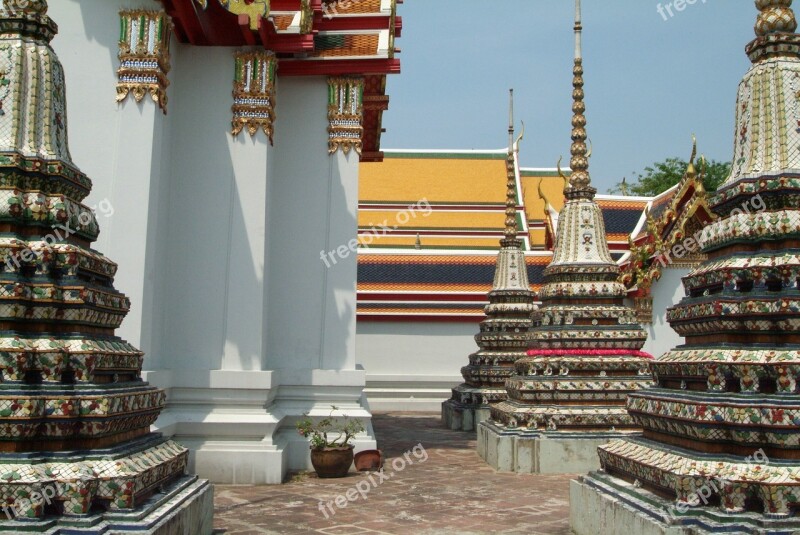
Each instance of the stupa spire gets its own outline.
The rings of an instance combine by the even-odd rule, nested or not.
[[[514,373],[514,363],[525,355],[529,337],[528,331],[532,324],[531,315],[535,309],[534,301],[535,295],[530,288],[526,261],[521,241],[517,236],[517,191],[516,157],[519,145],[524,133],[524,123],[521,134],[515,139],[513,90],[511,88],[509,110],[509,148],[506,163],[507,170],[505,231],[497,258],[492,289],[487,296],[489,303],[484,309],[487,318],[480,324],[480,331],[474,338],[480,349],[469,356],[469,364],[461,369],[465,382],[452,390],[452,398],[442,404],[442,419],[450,429],[472,430],[489,416],[490,405],[506,399],[505,381]]]
[[[491,419],[480,424],[479,442],[489,445],[478,452],[497,469],[533,472],[556,463],[543,448],[534,447],[526,454],[505,456],[497,453],[502,448],[514,449],[518,438],[539,438],[547,435],[548,440],[564,440],[563,450],[582,451],[573,458],[593,456],[595,441],[610,434],[636,431],[637,426],[624,408],[627,394],[652,384],[647,369],[647,355],[639,351],[646,341],[646,333],[636,322],[635,311],[623,303],[628,291],[619,281],[619,268],[609,253],[602,211],[593,198],[597,190],[590,185],[588,162],[591,151],[587,149],[583,96],[581,2],[575,2],[575,71],[572,128],[572,173],[565,188],[566,203],[559,215],[552,261],[544,271],[544,283],[539,294],[542,305],[533,317],[527,356],[514,362],[514,374],[505,381],[507,399],[491,407]],[[558,466],[565,471],[583,471],[583,467],[558,460]]]
[[[573,74],[572,139],[570,167],[572,172],[565,190],[565,195],[569,198],[592,199],[596,193],[596,189],[592,187],[589,171],[589,152],[587,144],[586,119],[585,114],[586,108],[584,100],[585,96],[584,90],[582,40],[582,17],[581,0],[575,0],[575,23],[574,27],[575,41],[575,53]]]
[[[737,100],[736,129],[734,139],[735,148],[730,177],[725,181],[725,186],[762,175],[784,172],[796,173],[800,166],[800,131],[796,128],[787,126],[797,122],[795,115],[787,115],[786,110],[795,110],[800,104],[800,88],[798,81],[800,74],[800,36],[795,33],[797,22],[791,6],[793,0],[755,0],[755,6],[759,11],[755,27],[756,38],[747,45],[746,52],[753,65],[740,83]]]
[[[504,238],[501,242],[501,247],[508,247],[521,248],[521,242],[517,237],[518,232],[517,217],[517,193],[516,168],[515,157],[517,149],[517,145],[514,138],[515,131],[514,124],[514,98],[513,94],[514,90],[510,88],[509,93],[509,125],[508,129],[509,139],[509,145],[507,161],[507,178],[506,213],[504,234]],[[522,134],[521,134],[518,141],[522,139]]]

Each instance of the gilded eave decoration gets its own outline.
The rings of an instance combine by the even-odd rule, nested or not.
[[[270,10],[270,4],[269,0],[219,0],[220,5],[228,11],[236,15],[240,15],[244,14],[249,16],[250,26],[251,30],[258,31],[260,20],[269,16]],[[203,2],[205,4],[207,0]]]
[[[360,155],[362,151],[363,123],[363,109],[364,79],[360,77],[332,77],[328,79],[329,100],[328,113],[329,125],[328,129],[329,137],[329,153],[333,154],[340,149],[347,155],[352,148]]]
[[[655,221],[648,208],[646,212],[646,224],[647,230],[645,239],[638,242],[629,239],[631,252],[629,268],[621,274],[620,281],[628,287],[636,289],[636,300],[652,299],[649,294],[653,283],[661,278],[662,272],[667,263],[674,267],[692,267],[705,258],[697,246],[689,248],[685,246],[686,254],[679,258],[672,258],[669,253],[678,245],[684,244],[702,228],[703,224],[716,219],[708,204],[708,198],[703,182],[706,172],[703,158],[703,168],[699,174],[695,171],[694,162],[696,146],[693,151],[687,171],[663,214]],[[642,306],[641,313],[648,314]]]
[[[167,109],[167,89],[169,82],[167,76],[170,70],[170,56],[169,51],[171,31],[171,21],[164,11],[135,10],[120,12],[120,29],[119,52],[120,66],[118,70],[117,102],[123,102],[131,93],[138,103],[149,93],[153,101],[157,103],[165,114]]]
[[[311,0],[301,0],[301,12],[300,33],[304,35],[311,33],[313,26],[314,13],[311,4]]]
[[[232,122],[232,136],[236,136],[245,128],[250,135],[254,137],[259,129],[263,130],[272,144],[273,138],[275,115],[276,81],[277,59],[274,53],[269,51],[235,52],[235,74],[233,95],[234,101],[232,108],[233,117]]]

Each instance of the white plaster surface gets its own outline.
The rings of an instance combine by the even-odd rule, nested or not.
[[[669,267],[662,270],[662,278],[655,283],[652,288],[653,302],[653,323],[649,325],[644,325],[648,338],[643,350],[658,358],[668,351],[684,343],[684,339],[677,334],[666,321],[667,309],[678,303],[685,295],[681,279],[691,271],[686,268]]]
[[[360,321],[357,326],[357,362],[364,367],[367,373],[367,394],[371,409],[376,410],[428,411],[439,412],[443,401],[450,398],[452,388],[463,382],[460,369],[468,363],[468,356],[479,349],[473,339],[479,330],[478,323],[450,322],[378,322]]]

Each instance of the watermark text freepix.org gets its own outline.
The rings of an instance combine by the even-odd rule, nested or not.
[[[656,259],[664,268],[670,265],[686,256],[699,252],[702,235],[706,228],[701,228],[691,236],[687,236],[682,242],[674,245],[671,249],[661,252]],[[763,212],[766,208],[764,200],[759,194],[747,201],[739,208],[734,209],[730,215],[757,213]]]
[[[656,9],[658,13],[662,17],[664,21],[668,21],[672,18],[676,16],[676,14],[684,11],[689,6],[697,4],[699,2],[705,4],[708,0],[672,0],[664,3],[659,2]]]
[[[332,500],[326,502],[320,501],[318,505],[319,510],[327,520],[336,513],[336,509],[345,509],[350,502],[356,502],[359,498],[366,500],[370,491],[376,488],[393,477],[396,473],[401,472],[408,466],[418,463],[425,463],[428,459],[428,454],[421,442],[402,455],[395,458],[389,464],[393,471],[387,473],[385,468],[370,474],[361,480],[343,494],[338,495]]]
[[[369,223],[369,230],[360,234],[360,242],[358,238],[351,239],[346,245],[341,245],[330,251],[320,251],[320,258],[327,268],[337,264],[339,260],[344,260],[357,251],[359,244],[364,248],[368,248],[371,243],[379,236],[384,236],[412,220],[416,219],[421,212],[422,217],[429,217],[433,210],[426,197],[408,206],[406,210],[401,211],[396,214],[395,219],[396,225],[390,226],[387,219],[377,225],[372,222]]]
[[[679,514],[685,514],[690,508],[702,505],[708,506],[713,495],[720,493],[729,481],[719,478],[709,479],[709,480],[688,497],[687,501],[680,501],[665,510],[666,515],[673,520]],[[750,465],[769,466],[770,460],[763,449],[759,449],[753,454],[744,459],[745,464]]]
[[[62,242],[80,230],[79,229],[70,227],[70,221],[63,224],[56,224],[53,231],[42,238],[42,248],[51,251],[54,244]],[[104,199],[95,206],[89,207],[90,211],[83,211],[77,216],[78,224],[82,227],[88,226],[92,222],[93,214],[98,212],[107,217],[112,217],[114,213],[114,207],[108,199]],[[9,266],[13,266],[18,270],[22,263],[33,263],[36,259],[36,254],[29,246],[19,251],[8,253],[3,260],[4,265]]]

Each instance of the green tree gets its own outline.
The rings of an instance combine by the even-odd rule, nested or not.
[[[667,190],[680,182],[688,166],[688,162],[680,158],[669,158],[662,162],[655,163],[651,166],[646,167],[642,173],[633,172],[635,179],[632,183],[624,179],[608,192],[614,194],[645,196],[655,196]],[[705,160],[705,176],[703,183],[708,192],[715,192],[728,177],[731,169],[731,162],[720,162],[713,160]],[[704,167],[703,160],[695,163],[698,173],[702,172]]]

